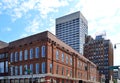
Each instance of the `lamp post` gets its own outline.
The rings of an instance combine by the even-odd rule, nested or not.
[[[117,48],[116,45],[120,44],[120,43],[117,43],[115,44],[114,45],[115,50]]]
[[[24,71],[28,72],[27,73],[31,74],[31,79],[32,83],[33,83],[33,74],[32,70],[28,69]],[[10,75],[11,71],[10,67],[16,67],[13,65],[11,65],[11,62],[8,62],[9,68],[10,69],[10,73],[9,73]],[[10,82],[11,81],[7,82],[10,83]]]
[[[31,74],[32,79],[31,77],[32,83],[33,83],[33,74],[32,70],[28,69],[26,70],[25,71],[29,74]]]
[[[120,66],[118,66],[118,79],[120,79],[120,67],[119,69]],[[116,43],[115,45],[114,43],[114,49],[118,48],[117,47],[116,45],[120,44],[120,43]]]

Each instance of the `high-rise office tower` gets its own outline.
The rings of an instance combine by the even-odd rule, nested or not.
[[[62,17],[56,19],[56,36],[61,40],[67,44],[80,53],[83,54],[83,45],[85,42],[85,35],[89,34],[88,33],[88,23],[86,19],[81,13],[80,11],[76,12]]]
[[[106,79],[106,82],[104,83],[109,83],[109,81],[111,78],[111,77],[113,74],[112,70],[109,70],[109,67],[112,66],[113,66],[113,46],[110,40],[109,39],[105,39],[103,34],[101,35],[96,36],[96,37],[94,40],[91,36],[87,36],[86,39],[84,46],[84,56],[90,60],[91,61],[95,63],[98,67],[99,72],[100,74],[104,74]]]

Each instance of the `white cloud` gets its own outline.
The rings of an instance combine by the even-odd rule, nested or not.
[[[32,21],[30,21],[28,25],[25,29],[26,32],[30,33],[34,33],[41,32],[39,31],[40,27],[40,26],[42,22],[39,22],[41,21],[37,18],[39,17],[35,17]]]
[[[28,36],[29,35],[25,33],[21,35],[20,38],[23,38]]]
[[[0,1],[0,6],[1,8],[2,4]]]
[[[2,30],[0,31],[5,32],[9,32],[13,30],[9,27],[5,27],[0,29]]]
[[[0,3],[0,10],[3,8],[2,7],[2,3]],[[1,15],[2,13],[2,12],[1,10],[0,13]]]
[[[59,7],[62,7],[68,5],[68,1],[62,0],[26,0],[28,1],[22,0],[23,1],[17,0],[2,0],[2,2],[4,5],[2,9],[7,11],[7,13],[11,15],[13,17],[13,21],[14,21],[19,18],[20,18],[25,15],[27,15],[25,14],[31,10],[35,10],[40,12],[41,17],[45,18],[46,16],[47,18],[47,14],[51,12],[57,12]]]
[[[50,19],[50,23],[48,28],[46,29],[49,31],[53,33],[54,35],[55,33],[55,19],[51,18]]]
[[[7,29],[6,27],[6,31],[11,31],[12,29],[8,27]]]
[[[39,10],[41,14],[42,17],[45,18],[49,12],[57,12],[58,11],[57,8],[68,5],[68,2],[64,0],[40,0],[37,4],[35,8]]]
[[[119,35],[120,37],[120,32],[119,34],[120,28],[119,29],[120,19],[120,4],[119,6],[120,0],[113,0],[115,1],[111,0],[80,0],[76,5],[75,7],[70,10],[71,11],[73,11],[80,10],[84,16],[85,16],[88,21],[89,34],[93,36],[94,37],[96,33],[99,33],[103,31],[106,31],[107,35],[107,39],[110,39],[111,40],[113,44],[120,42]],[[118,64],[120,64],[120,62],[118,61],[116,61],[116,60],[120,60],[118,59],[116,59],[117,58],[118,58],[118,52],[119,54],[118,50],[116,54],[115,52],[115,57],[114,61],[115,60],[115,65]]]
[[[82,9],[81,10],[83,14],[86,18],[88,21],[89,26],[87,27],[89,27],[89,31],[90,33],[94,31],[94,32],[97,31],[95,32],[102,31],[107,31],[107,32],[112,34],[113,30],[115,32],[117,28],[116,25],[120,24],[120,17],[119,15],[120,11],[120,7],[119,3],[120,1],[118,0],[113,1],[113,0],[91,0],[93,1],[89,0],[81,0],[76,4],[75,8],[72,9],[72,11],[75,10],[76,12],[76,8],[78,10]]]
[[[13,8],[17,7],[18,3],[19,5],[18,0],[3,0],[1,1],[4,5],[3,6],[3,10],[9,9],[13,9]]]

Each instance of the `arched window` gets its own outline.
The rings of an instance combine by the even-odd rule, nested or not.
[[[42,55],[41,53],[42,57],[45,57],[45,46],[42,46],[41,50],[42,52],[41,51]]]
[[[18,52],[15,52],[15,62],[19,61],[18,60]]]
[[[66,54],[66,64],[68,64],[68,56]]]
[[[19,54],[19,60],[22,61],[22,51],[20,51]]]
[[[42,62],[42,73],[45,73],[45,68],[46,70],[45,63],[45,62]]]
[[[31,48],[30,51],[30,59],[33,59],[33,48]]]
[[[25,50],[24,53],[24,60],[27,60],[28,58],[28,50]]]
[[[64,54],[62,52],[62,62],[64,62]]]
[[[36,74],[39,74],[39,63],[36,63]]]
[[[60,51],[56,50],[56,60],[59,60],[59,52]]]
[[[13,62],[14,60],[13,56],[14,57],[13,55],[15,54],[11,53],[10,58],[10,62]]]
[[[39,47],[36,47],[35,50],[35,58],[39,58]]]

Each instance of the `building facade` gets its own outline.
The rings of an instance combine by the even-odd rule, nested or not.
[[[9,43],[8,50],[4,52],[6,53],[7,52],[9,56],[8,57],[8,69],[9,67],[8,75],[5,76],[1,75],[0,78],[1,83],[5,83],[3,82],[10,83],[97,83],[99,80],[99,75],[97,70],[97,66],[92,62],[87,59],[69,46],[60,40],[55,36],[51,33],[47,31],[46,31],[35,35],[34,35],[21,39],[14,41]],[[1,48],[0,51],[2,50]]]
[[[83,54],[83,45],[85,42],[85,35],[89,34],[88,33],[88,23],[87,21],[80,11],[76,12],[62,17],[56,19],[56,36],[61,40],[67,44],[80,53]]]
[[[4,79],[5,76],[8,76],[8,47],[7,49],[8,44],[2,41],[0,41],[0,79],[3,79]],[[2,83],[2,81],[0,80],[0,83]],[[3,81],[4,81],[5,80],[3,80]]]
[[[109,70],[109,66],[113,66],[113,47],[111,42],[109,41],[111,40],[107,40],[102,36],[104,35],[99,35],[95,37],[97,38],[93,39],[91,36],[87,36],[86,39],[86,43],[84,45],[84,56],[89,59],[89,60],[93,62],[98,66],[98,71],[99,69],[100,74],[104,74],[106,79],[106,83],[109,83],[109,81],[111,77],[112,75],[113,77],[113,73],[112,70]]]

